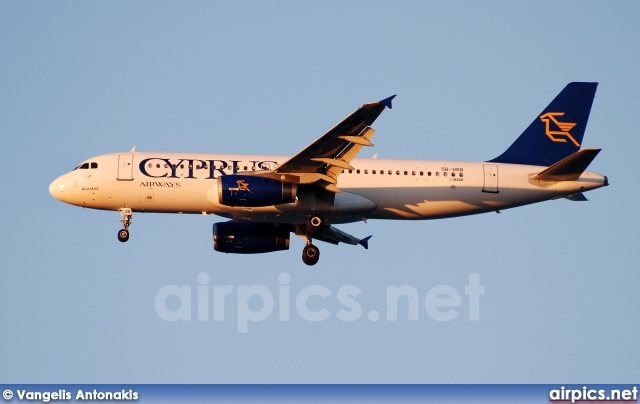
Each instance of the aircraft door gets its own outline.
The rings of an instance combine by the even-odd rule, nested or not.
[[[117,181],[133,181],[133,154],[120,154],[118,160],[118,166]]]
[[[495,164],[484,164],[484,184],[482,192],[493,193],[499,193],[498,184],[498,166]]]

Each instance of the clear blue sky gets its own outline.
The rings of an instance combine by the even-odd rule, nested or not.
[[[500,383],[637,382],[640,356],[637,183],[640,68],[638,2],[384,2],[380,1],[328,2],[30,2],[4,1],[0,3],[0,151],[4,169],[1,204],[4,215],[0,278],[0,381],[30,383],[80,382],[126,383],[313,382]],[[48,194],[48,183],[90,156],[132,149],[184,152],[294,154],[362,104],[398,93],[393,107],[376,121],[375,149],[363,151],[362,157],[485,160],[499,155],[569,81],[600,82],[583,146],[604,149],[589,169],[609,176],[612,186],[588,193],[589,202],[552,201],[493,214],[437,221],[356,223],[341,228],[358,236],[373,234],[369,249],[321,244],[321,263],[310,269],[299,260],[304,241],[294,237],[291,251],[240,257],[214,252],[211,245],[212,216],[134,214],[131,240],[123,245],[116,240],[118,213],[79,209],[55,200]],[[239,291],[255,284],[274,295],[275,309],[266,320],[249,324],[247,333],[238,333]],[[157,312],[156,296],[166,285],[189,286],[193,293],[192,321],[165,322]],[[234,286],[222,321],[197,321],[198,277],[202,272],[212,301],[216,284]],[[444,284],[462,297],[457,319],[437,322],[423,306],[429,290]],[[386,320],[386,287],[408,285],[419,293],[418,321],[408,321],[406,303],[401,301],[397,322]],[[324,286],[332,295],[308,299],[310,310],[328,309],[332,316],[318,323],[306,320],[296,312],[295,297],[312,284]],[[358,287],[362,315],[353,322],[340,321],[338,292],[343,285]],[[480,300],[479,321],[471,321],[465,287],[475,273],[486,290]],[[290,321],[279,321],[279,292],[286,277],[291,296]],[[254,296],[246,306],[258,312],[262,300]],[[164,303],[171,310],[179,306],[175,295]],[[371,309],[381,314],[377,322],[369,320]]]

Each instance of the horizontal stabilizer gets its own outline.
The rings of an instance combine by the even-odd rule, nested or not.
[[[537,174],[531,177],[530,179],[546,181],[565,181],[574,180],[580,177],[581,175],[601,150],[602,149],[583,149],[574,153]]]
[[[583,193],[579,193],[575,194],[564,196],[565,199],[572,201],[588,201],[588,200]]]

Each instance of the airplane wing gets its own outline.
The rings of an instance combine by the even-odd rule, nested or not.
[[[340,242],[348,244],[355,245],[360,244],[366,249],[368,249],[368,240],[373,236],[369,236],[363,239],[359,239],[349,234],[344,232],[333,226],[329,226],[320,233],[312,237],[325,242],[338,245]]]
[[[369,103],[365,104],[296,155],[278,167],[273,173],[286,182],[305,184],[315,183],[331,192],[341,192],[335,185],[337,181],[337,176],[345,169],[353,169],[349,163],[364,146],[374,146],[369,140],[375,132],[369,126],[373,123],[386,107],[391,109],[394,95],[378,102]]]

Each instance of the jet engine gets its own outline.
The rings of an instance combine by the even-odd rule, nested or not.
[[[290,233],[288,226],[284,225],[279,226],[275,224],[243,222],[232,220],[227,222],[215,223],[213,226],[213,245],[215,250],[220,252],[241,254],[264,253],[289,249]]]
[[[297,189],[297,184],[285,183],[275,179],[246,175],[226,175],[218,178],[218,202],[223,205],[235,207],[261,207],[289,203],[295,201]]]

